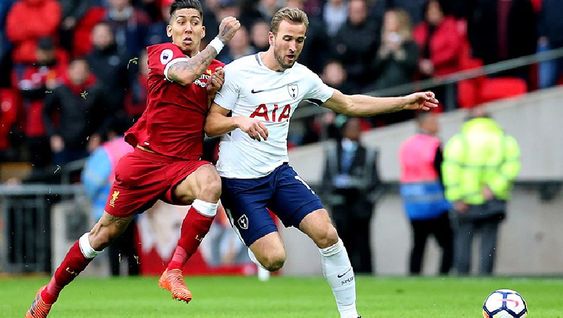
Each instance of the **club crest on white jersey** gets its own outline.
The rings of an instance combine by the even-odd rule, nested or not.
[[[295,99],[298,97],[299,93],[299,88],[297,84],[289,84],[287,87],[289,93],[292,98]]]

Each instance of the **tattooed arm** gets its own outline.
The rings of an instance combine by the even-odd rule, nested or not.
[[[218,54],[224,43],[229,42],[240,27],[240,23],[235,17],[226,17],[221,22],[218,35],[206,48],[188,60],[176,63],[170,66],[167,75],[169,79],[182,85],[186,85],[192,83],[202,74],[206,71],[212,61]],[[221,41],[214,44],[214,41]]]

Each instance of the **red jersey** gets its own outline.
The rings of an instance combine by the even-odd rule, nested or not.
[[[134,146],[138,144],[160,154],[172,157],[191,160],[198,160],[202,155],[203,150],[204,128],[205,119],[209,109],[207,92],[206,87],[211,74],[215,69],[224,65],[221,61],[214,60],[203,74],[191,84],[184,86],[168,80],[165,75],[168,68],[175,63],[189,59],[174,43],[165,43],[151,46],[147,48],[149,71],[148,78],[147,107],[140,119],[127,132],[125,137],[127,142]]]

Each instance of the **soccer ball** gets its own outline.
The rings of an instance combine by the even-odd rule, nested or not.
[[[502,289],[492,292],[485,300],[483,307],[483,318],[523,318],[527,316],[527,306],[525,301],[518,292],[507,289]]]

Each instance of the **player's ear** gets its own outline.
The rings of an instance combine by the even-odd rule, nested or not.
[[[202,40],[204,38],[206,34],[206,30],[205,26],[202,26],[202,38],[201,36]]]
[[[271,46],[274,44],[274,40],[275,36],[273,32],[270,31],[268,34],[268,39],[270,47]]]
[[[172,27],[169,23],[166,28],[166,32],[168,37],[170,38],[172,35]]]

